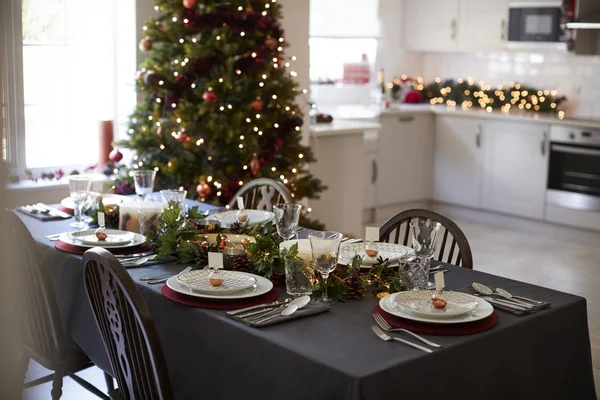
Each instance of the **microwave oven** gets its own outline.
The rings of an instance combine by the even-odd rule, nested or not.
[[[564,25],[566,16],[562,1],[525,1],[521,2],[509,2],[508,42],[566,42],[568,38]]]

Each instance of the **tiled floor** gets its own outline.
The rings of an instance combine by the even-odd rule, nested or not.
[[[600,392],[600,234],[581,231],[570,232],[560,229],[529,229],[521,227],[517,229],[472,222],[463,219],[457,221],[469,239],[473,251],[475,269],[579,295],[587,298],[590,334],[591,338],[596,386]],[[83,400],[96,398],[66,377],[63,398]],[[23,399],[48,399],[50,391],[50,382],[24,392]],[[106,388],[102,374],[97,368],[92,368],[80,374],[102,390]],[[27,380],[44,375],[39,366],[31,366]]]

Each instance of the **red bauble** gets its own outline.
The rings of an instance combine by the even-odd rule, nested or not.
[[[270,38],[266,40],[265,43],[268,48],[273,51],[274,50],[278,47],[278,43],[276,39],[272,38]]]
[[[253,175],[255,176],[258,172],[260,167],[260,163],[258,157],[256,153],[253,153],[253,157],[250,163],[250,169]]]
[[[113,149],[109,154],[109,158],[112,162],[117,163],[122,160],[123,156],[123,154],[119,151],[117,149]]]
[[[203,94],[203,98],[206,102],[211,103],[211,104],[216,102],[218,98],[217,96],[214,92],[210,91],[205,91]]]
[[[411,91],[407,93],[404,99],[404,102],[407,103],[421,103],[422,99],[422,97],[420,93],[416,91]]]
[[[257,98],[251,102],[251,106],[254,111],[257,112],[262,110],[264,103],[261,98]]]
[[[152,49],[152,44],[151,40],[147,37],[146,37],[142,39],[141,40],[139,44],[139,49],[142,51],[146,52]]]
[[[209,185],[204,181],[201,181],[200,184],[197,185],[196,190],[197,192],[200,197],[205,197],[209,195],[211,191],[211,189]]]
[[[196,0],[183,0],[183,6],[188,9],[191,9],[195,7],[197,2]]]
[[[190,137],[189,136],[186,132],[182,131],[180,131],[179,133],[178,131],[177,140],[178,142],[183,143],[190,141]]]

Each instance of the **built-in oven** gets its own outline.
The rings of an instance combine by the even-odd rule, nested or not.
[[[509,13],[508,36],[509,45],[524,42],[536,42],[557,43],[569,41],[569,32],[565,29],[566,15],[566,8],[562,0],[553,1],[551,0],[545,0],[541,1],[509,1]]]
[[[551,130],[550,137],[550,154],[547,187],[547,203],[558,206],[574,209],[600,212],[600,130],[594,130],[554,125]]]

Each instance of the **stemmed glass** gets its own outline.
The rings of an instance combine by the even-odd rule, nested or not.
[[[327,290],[327,284],[330,273],[336,268],[338,258],[340,243],[342,238],[342,234],[337,232],[311,232],[308,236],[310,242],[314,267],[321,274],[323,287],[322,296],[319,300],[324,303],[332,303],[333,301],[328,297]]]
[[[170,210],[178,209],[178,213],[177,220],[181,220],[183,225],[185,223],[186,207],[185,198],[186,200],[187,191],[182,189],[170,189],[168,190],[161,190],[160,193],[162,198],[163,206],[165,210],[169,209]]]
[[[284,240],[288,240],[296,236],[299,222],[300,212],[303,205],[290,203],[281,203],[273,206],[273,211],[275,215],[276,228],[278,233]]]
[[[416,220],[411,222],[410,223],[410,229],[412,240],[412,245],[415,251],[416,256],[422,259],[428,259],[432,258],[435,252],[436,238],[441,225],[441,223],[429,220]]]
[[[154,183],[156,175],[156,171],[150,170],[136,170],[133,174],[136,194],[141,197],[139,198],[142,200],[153,191]]]
[[[68,176],[69,184],[70,196],[75,205],[74,209],[75,221],[69,226],[81,229],[88,225],[82,221],[81,214],[82,213],[81,206],[82,204],[88,197],[91,184],[91,178],[83,176]]]

